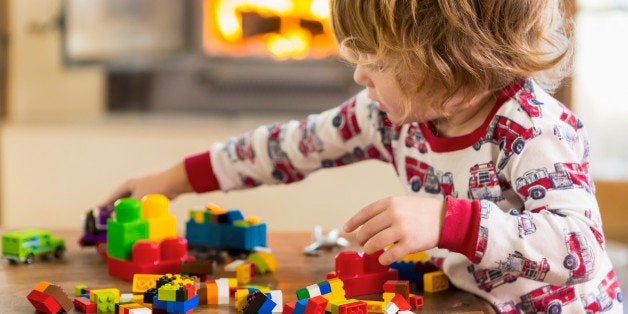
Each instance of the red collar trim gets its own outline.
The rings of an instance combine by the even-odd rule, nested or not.
[[[484,136],[489,125],[496,113],[506,101],[517,93],[524,85],[525,81],[519,81],[503,89],[500,93],[491,111],[486,118],[482,125],[477,128],[472,132],[468,134],[454,137],[440,137],[435,135],[430,127],[427,123],[419,123],[420,129],[426,140],[429,144],[432,151],[440,153],[460,150],[471,146],[474,144]]]

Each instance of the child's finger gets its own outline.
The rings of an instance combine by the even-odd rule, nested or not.
[[[387,228],[375,234],[366,241],[363,246],[365,254],[371,254],[379,250],[383,249],[390,244],[398,241],[395,232],[391,228]]]
[[[398,260],[399,260],[409,253],[409,249],[408,251],[404,246],[403,243],[397,243],[385,251],[382,255],[381,254],[378,260],[379,260],[380,264],[384,265],[388,265]]]
[[[364,223],[356,234],[356,239],[360,245],[364,245],[370,238],[391,226],[391,220],[385,215],[385,211],[382,211]]]
[[[383,201],[379,200],[375,202],[368,205],[360,210],[345,223],[343,227],[343,232],[350,232],[354,231],[358,227],[385,209],[382,205]]]

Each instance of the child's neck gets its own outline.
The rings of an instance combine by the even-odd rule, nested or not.
[[[430,122],[436,136],[443,137],[453,137],[466,135],[472,132],[484,123],[487,117],[490,113],[496,101],[496,94],[487,91],[486,93],[475,97],[468,102],[448,108],[448,112],[455,112],[448,117],[444,117]]]

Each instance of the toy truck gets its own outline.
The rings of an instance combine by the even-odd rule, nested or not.
[[[63,239],[51,236],[49,231],[37,229],[24,229],[6,233],[2,235],[2,257],[8,259],[11,264],[15,264],[18,262],[22,262],[26,264],[31,264],[36,257],[46,257],[52,254],[60,260],[66,248],[65,243]]]

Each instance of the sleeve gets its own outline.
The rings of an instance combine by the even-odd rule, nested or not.
[[[449,201],[446,216],[439,246],[465,255],[474,265],[476,269],[495,270],[538,281],[542,281],[557,285],[571,285],[591,280],[597,269],[607,262],[598,206],[594,193],[594,187],[589,172],[589,152],[587,134],[579,123],[573,126],[568,140],[556,131],[556,126],[540,127],[540,134],[528,140],[519,154],[513,154],[500,173],[503,179],[523,202],[523,208],[514,208],[504,212],[494,202],[461,200]],[[461,224],[468,226],[463,228],[467,233],[465,237],[458,234]]]
[[[376,109],[372,101],[366,97],[366,93],[361,92],[338,107],[316,114],[311,115],[301,121],[293,121],[261,127],[240,136],[231,138],[226,142],[213,144],[208,152],[188,157],[185,161],[188,178],[196,192],[204,192],[219,189],[225,191],[249,188],[265,184],[287,184],[301,180],[311,173],[322,168],[341,166],[355,162],[370,159],[390,160],[390,155],[382,143],[380,126],[382,117]]]

